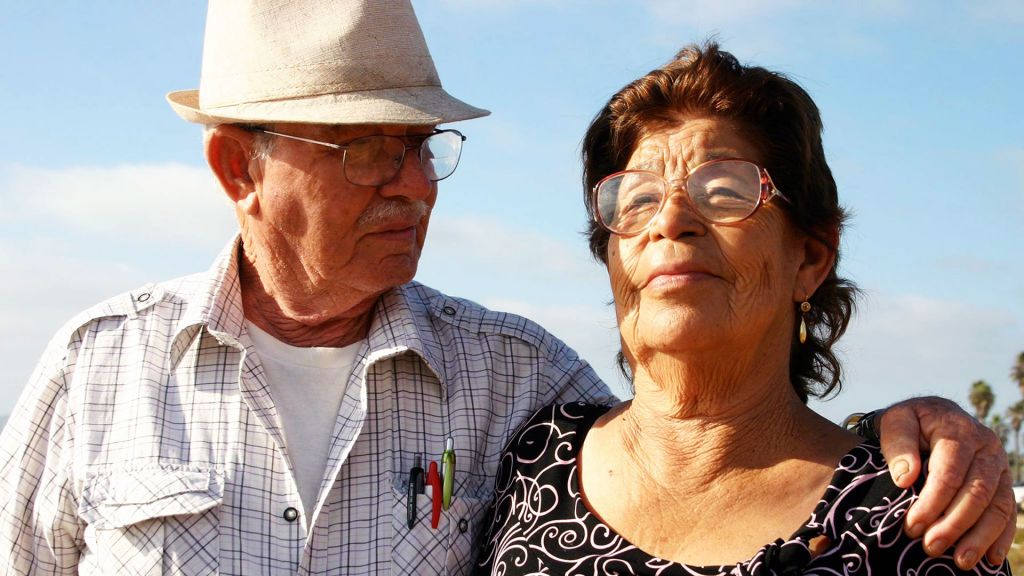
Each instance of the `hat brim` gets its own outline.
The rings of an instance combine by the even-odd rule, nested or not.
[[[186,121],[203,124],[236,123],[265,123],[274,122],[328,124],[377,124],[432,125],[471,119],[489,115],[489,111],[474,107],[453,97],[437,85],[409,88],[387,89],[256,102],[201,108],[198,90],[186,90],[168,93],[167,99],[174,111]]]

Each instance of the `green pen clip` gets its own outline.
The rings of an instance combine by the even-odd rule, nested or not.
[[[454,449],[454,442],[453,438],[449,437],[446,442],[446,446],[442,456],[442,471],[443,477],[442,502],[444,510],[448,510],[450,506],[454,486],[455,464],[456,459]]]

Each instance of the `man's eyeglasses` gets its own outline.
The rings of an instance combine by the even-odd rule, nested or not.
[[[680,186],[686,191],[696,212],[707,221],[714,223],[736,223],[749,217],[761,206],[776,197],[789,201],[774,185],[766,170],[749,161],[738,159],[721,159],[703,163],[692,170],[683,181],[671,183],[655,172],[636,170],[628,170],[615,173],[601,180],[593,189],[593,201],[597,223],[611,233],[626,236],[637,234],[648,229],[666,203],[672,188]]]
[[[345,144],[337,144],[256,128],[260,132],[284,138],[320,145],[342,151],[343,172],[350,183],[362,186],[382,186],[391,181],[402,167],[407,150],[418,150],[419,160],[425,175],[432,182],[440,181],[452,174],[458,165],[465,136],[456,130],[435,130],[432,134],[404,136],[373,135],[357,138]]]

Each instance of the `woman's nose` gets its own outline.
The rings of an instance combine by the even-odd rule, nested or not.
[[[685,189],[683,181],[669,181],[668,195],[665,199],[661,209],[651,224],[649,231],[652,236],[673,239],[689,235],[704,235],[707,231],[705,220],[697,212]]]

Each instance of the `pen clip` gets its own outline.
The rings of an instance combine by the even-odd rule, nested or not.
[[[421,456],[417,453],[414,457],[414,464],[409,473],[409,492],[412,494],[425,494],[424,475],[424,471],[422,467]]]
[[[456,458],[454,448],[454,442],[453,438],[449,437],[446,442],[445,450],[442,456],[443,483],[442,500],[444,511],[449,509],[454,488],[454,479],[456,467]]]
[[[416,455],[414,461],[414,466],[410,469],[407,487],[407,524],[410,531],[415,525],[417,514],[417,495],[423,491],[423,470],[421,466],[420,456]]]

